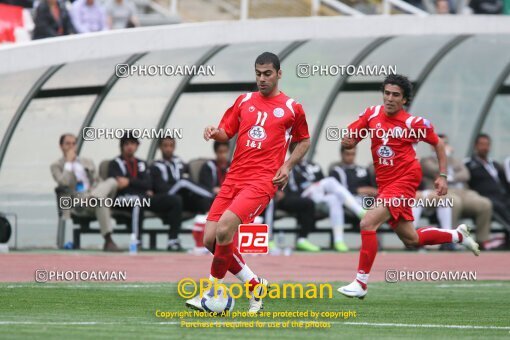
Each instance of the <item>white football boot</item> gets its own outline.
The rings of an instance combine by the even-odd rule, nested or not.
[[[257,313],[263,309],[263,303],[262,298],[258,298],[254,296],[255,289],[252,293],[251,291],[251,297],[249,301],[249,313]],[[257,292],[257,296],[261,296],[264,292],[265,289],[267,295],[268,292],[269,286],[269,282],[266,279],[258,277],[259,282],[260,286],[256,287]]]
[[[201,299],[200,294],[186,301],[186,307],[188,307],[188,308],[200,311],[205,311],[201,304]]]
[[[463,240],[459,243],[461,244],[469,250],[472,251],[475,256],[479,256],[480,252],[478,242],[477,244],[471,236],[470,233],[471,228],[465,224],[460,224],[455,230],[461,234],[462,234]]]
[[[368,289],[363,289],[359,282],[355,280],[347,286],[343,286],[337,289],[337,291],[346,296],[350,298],[354,298],[355,297],[363,300],[368,291]]]

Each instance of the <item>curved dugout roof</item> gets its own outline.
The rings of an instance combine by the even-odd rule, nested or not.
[[[48,170],[50,163],[59,158],[58,137],[64,132],[80,133],[85,126],[109,128],[142,128],[167,127],[183,129],[183,140],[178,142],[177,153],[186,160],[212,156],[211,145],[200,140],[203,126],[216,123],[239,94],[254,89],[253,60],[259,53],[268,50],[281,55],[283,73],[280,88],[304,105],[314,145],[308,156],[321,164],[325,171],[330,163],[338,159],[338,143],[325,140],[327,126],[346,126],[367,106],[381,103],[380,84],[383,77],[313,76],[301,79],[296,73],[297,64],[345,65],[350,64],[377,65],[396,65],[398,73],[409,75],[417,90],[410,112],[430,118],[438,131],[448,134],[460,157],[467,155],[474,136],[481,130],[494,135],[493,157],[500,160],[510,154],[505,147],[508,143],[510,90],[510,26],[505,17],[393,17],[282,19],[156,27],[60,38],[0,48],[0,137],[0,187],[3,192],[51,192],[54,185]],[[215,65],[215,77],[159,76],[135,76],[118,79],[114,73],[116,64],[165,65]],[[115,139],[81,143],[80,154],[94,159],[97,164],[118,154],[118,143]],[[156,141],[143,140],[138,152],[140,158],[153,159],[156,155]],[[369,162],[368,143],[360,147],[358,161],[362,164]]]

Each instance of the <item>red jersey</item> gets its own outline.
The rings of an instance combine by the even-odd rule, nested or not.
[[[367,108],[360,116],[358,120],[349,125],[348,130],[358,137],[355,140],[360,141],[368,131],[371,138],[371,149],[376,176],[377,185],[382,188],[398,179],[404,179],[408,176],[416,176],[418,173],[421,179],[421,169],[420,164],[416,157],[416,146],[419,141],[424,141],[432,145],[437,145],[439,139],[432,125],[428,120],[421,117],[416,117],[411,115],[405,111],[401,110],[393,116],[388,116],[384,111],[384,106],[380,105]]]
[[[225,181],[232,181],[239,183],[261,184],[269,190],[274,190],[272,180],[278,170],[284,162],[286,153],[290,142],[298,142],[309,137],[308,128],[304,111],[301,105],[297,103],[282,92],[274,97],[266,98],[257,91],[239,96],[232,107],[226,111],[220,123],[218,128],[224,129],[230,139],[237,133],[238,135],[236,147],[231,165]]]

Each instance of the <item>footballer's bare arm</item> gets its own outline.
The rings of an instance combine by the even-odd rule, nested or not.
[[[209,125],[211,126],[207,126],[204,130],[204,137],[205,141],[210,141],[208,140],[213,139],[219,142],[226,142],[230,139],[226,133],[223,129],[219,129],[214,126]]]
[[[291,154],[288,160],[280,167],[272,181],[274,185],[276,185],[283,190],[288,182],[289,174],[291,170],[296,164],[300,162],[308,150],[310,146],[310,139],[308,138],[300,141],[296,143],[291,143]]]
[[[292,169],[296,164],[300,162],[308,150],[310,146],[310,138],[307,138],[295,143],[292,143],[291,148],[292,151],[289,158],[284,164],[284,166],[287,165],[289,169]]]
[[[441,175],[435,180],[434,185],[437,195],[440,196],[446,195],[448,190],[447,179],[444,175],[447,173],[447,158],[443,141],[440,138],[439,141],[434,147],[438,160],[439,168],[439,172]]]

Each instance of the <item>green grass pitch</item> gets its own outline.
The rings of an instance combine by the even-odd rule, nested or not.
[[[494,281],[481,281],[474,283],[451,282],[435,283],[373,283],[369,285],[369,293],[365,300],[349,299],[337,294],[336,289],[342,283],[333,283],[333,299],[292,299],[270,300],[266,301],[264,311],[356,311],[357,318],[328,320],[323,318],[318,321],[331,322],[330,328],[307,329],[299,328],[267,328],[268,322],[311,321],[300,319],[270,319],[186,318],[185,321],[216,322],[224,324],[234,321],[266,321],[264,328],[238,328],[186,329],[182,327],[178,318],[164,319],[156,317],[156,311],[190,311],[184,307],[184,299],[178,296],[176,283],[74,283],[48,283],[44,284],[26,283],[0,283],[0,339],[63,338],[95,339],[100,338],[133,339],[157,338],[166,339],[217,339],[221,337],[228,339],[246,339],[252,337],[271,339],[396,338],[469,338],[476,339],[495,338],[510,339],[510,282]],[[245,298],[236,300],[235,312],[247,310],[248,303]]]

